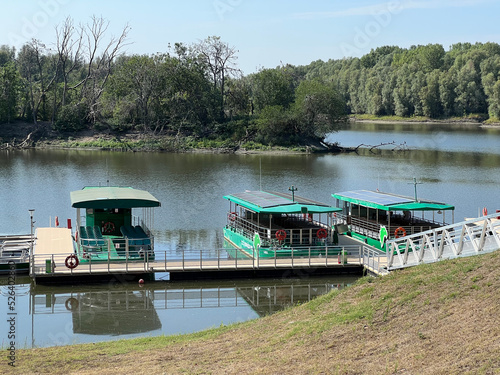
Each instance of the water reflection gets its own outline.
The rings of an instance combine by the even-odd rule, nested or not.
[[[16,285],[20,305],[29,302],[29,309],[18,311],[19,321],[23,322],[19,342],[26,342],[25,347],[39,347],[112,340],[118,338],[126,338],[189,333],[216,326],[253,319],[274,313],[287,307],[307,302],[318,296],[336,289],[341,289],[353,283],[357,278],[353,276],[341,276],[343,277],[299,279],[270,279],[231,281],[177,282],[154,282],[141,286],[137,284],[130,284],[63,286],[31,286],[27,284]],[[6,306],[6,297],[2,294],[0,298],[0,315],[2,306]],[[31,328],[26,324],[31,319]],[[24,298],[20,293],[24,290]],[[6,336],[2,341],[6,343]]]

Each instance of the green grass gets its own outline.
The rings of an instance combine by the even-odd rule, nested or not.
[[[407,373],[446,373],[460,373],[466,367],[470,373],[494,373],[500,369],[500,350],[487,342],[498,338],[498,315],[496,309],[500,305],[498,268],[500,264],[500,252],[490,254],[441,262],[397,271],[380,278],[364,277],[349,288],[333,291],[310,302],[289,308],[279,313],[252,321],[225,326],[187,335],[151,337],[102,343],[19,351],[19,373],[48,373],[55,369],[60,373],[91,371],[107,373],[108,365],[116,374],[127,370],[127,363],[132,364],[139,358],[145,358],[141,364],[141,371],[152,373],[228,373],[273,373],[278,372],[325,373],[341,362],[346,373],[378,373],[404,367]],[[465,329],[467,345],[455,335]],[[465,345],[475,350],[464,351]],[[428,343],[432,343],[433,350],[428,350]]]

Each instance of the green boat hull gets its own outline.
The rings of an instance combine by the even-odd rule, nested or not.
[[[279,247],[260,247],[256,251],[252,240],[245,236],[241,233],[227,226],[224,229],[224,239],[233,247],[243,253],[248,257],[253,258],[275,258],[298,257],[332,256],[340,254],[341,248],[339,247],[312,246],[308,247],[293,247],[286,245]]]

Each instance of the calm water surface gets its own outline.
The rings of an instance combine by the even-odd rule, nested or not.
[[[222,228],[225,224],[229,203],[221,197],[227,194],[257,189],[287,191],[291,185],[298,187],[298,195],[333,204],[332,193],[356,189],[373,189],[413,196],[413,177],[419,181],[417,196],[456,205],[455,221],[476,215],[485,206],[491,212],[500,208],[498,197],[500,182],[500,130],[466,126],[452,132],[450,126],[437,126],[356,124],[330,136],[329,141],[336,141],[345,146],[356,146],[362,143],[372,145],[390,142],[404,144],[409,151],[396,153],[386,149],[373,152],[361,150],[357,154],[325,155],[224,155],[202,154],[130,153],[98,151],[50,150],[0,151],[0,234],[30,233],[29,209],[35,209],[36,226],[47,226],[56,215],[63,224],[68,217],[75,221],[76,210],[70,207],[69,192],[90,185],[130,186],[149,191],[163,203],[155,212],[155,221],[152,229],[155,236],[155,247],[158,252],[180,252],[186,249],[217,248],[223,245]],[[25,311],[22,324],[27,343],[42,346],[58,344],[57,337],[63,337],[60,342],[81,342],[125,336],[181,333],[257,317],[260,313],[239,293],[235,299],[243,302],[237,306],[224,306],[206,311],[201,307],[186,314],[180,309],[157,308],[157,297],[170,296],[164,286],[138,289],[134,286],[119,293],[116,299],[110,293],[115,289],[93,290],[75,290],[32,291],[29,286],[19,287],[18,311]],[[147,332],[94,334],[85,332],[85,324],[78,323],[100,315],[100,311],[75,313],[71,299],[68,310],[65,304],[70,297],[77,299],[79,308],[86,306],[88,295],[99,296],[97,306],[126,306],[128,295],[137,305],[155,306],[154,312],[149,309],[140,312],[162,326],[151,326]],[[0,316],[5,316],[7,303],[4,294],[0,297]],[[112,318],[108,315],[91,322],[104,321]],[[7,329],[0,326],[0,339]],[[21,296],[21,288],[26,289],[25,298]],[[181,316],[188,318],[179,324]],[[238,287],[230,286],[233,291]]]

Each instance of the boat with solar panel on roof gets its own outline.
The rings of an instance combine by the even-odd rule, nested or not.
[[[347,234],[362,241],[371,246],[385,251],[386,240],[398,238],[448,225],[446,221],[446,213],[451,211],[451,225],[454,221],[454,206],[439,202],[417,198],[415,189],[415,197],[411,197],[369,190],[355,190],[331,194],[336,200],[336,207],[342,211],[336,214],[335,224],[336,228],[345,228],[338,231]]]
[[[253,258],[266,258],[296,256],[316,256],[337,254],[340,250],[336,246],[337,236],[332,227],[334,220],[334,214],[341,211],[341,209],[322,203],[298,196],[294,194],[295,190],[292,185],[291,194],[272,191],[249,191],[223,196],[230,203],[226,226],[224,228],[224,238],[231,247]]]

